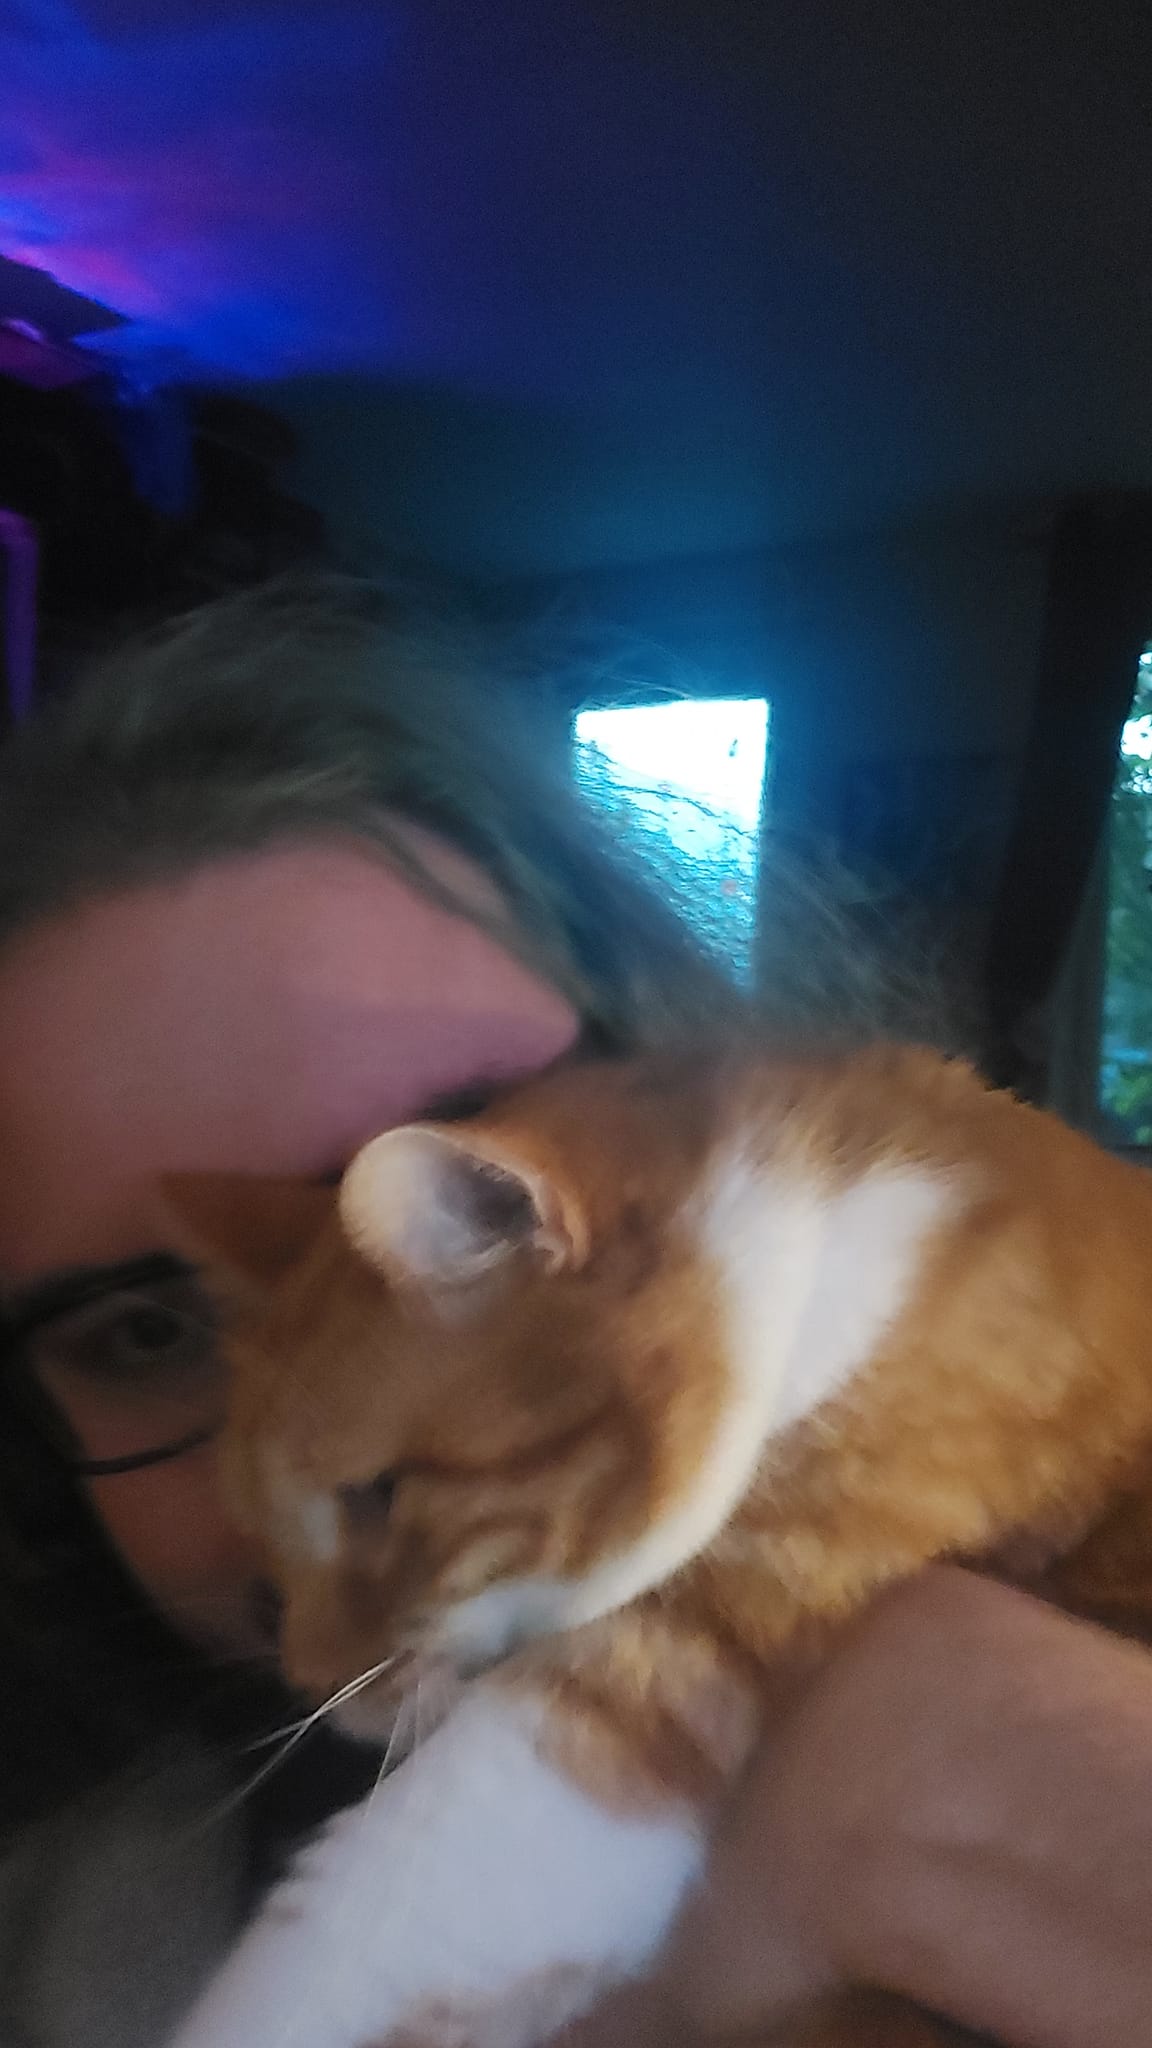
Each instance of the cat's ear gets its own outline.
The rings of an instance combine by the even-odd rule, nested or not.
[[[168,1175],[161,1184],[182,1246],[194,1260],[227,1283],[242,1290],[267,1290],[303,1257],[334,1212],[334,1190],[298,1179],[204,1172]]]
[[[462,1287],[499,1267],[512,1253],[526,1248],[551,1271],[580,1265],[587,1252],[587,1225],[574,1199],[539,1168],[520,1159],[508,1148],[464,1126],[414,1125],[387,1132],[369,1143],[353,1160],[344,1177],[339,1198],[341,1221],[359,1254],[393,1281],[440,1289]]]

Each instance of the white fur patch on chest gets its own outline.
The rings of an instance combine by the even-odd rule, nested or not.
[[[535,1576],[506,1580],[443,1610],[430,1646],[449,1655],[461,1669],[480,1668],[514,1651],[520,1643],[567,1626],[570,1616],[570,1589],[555,1579]]]
[[[546,1761],[537,1748],[540,1709],[496,1686],[477,1686],[442,1727],[363,1804],[338,1817],[273,1897],[182,2030],[172,2048],[364,2048],[364,2044],[469,2042],[475,2048],[529,2048],[586,2008],[605,1987],[641,1970],[662,1940],[703,1859],[700,1834],[683,1811],[631,1818],[606,1811]]]
[[[879,1167],[839,1194],[827,1193],[816,1179],[772,1169],[736,1150],[718,1163],[699,1208],[696,1228],[717,1281],[732,1385],[712,1443],[703,1447],[694,1485],[629,1551],[598,1566],[576,1588],[568,1619],[592,1620],[665,1580],[714,1540],[753,1482],[766,1443],[840,1391],[868,1363],[884,1331],[896,1319],[912,1292],[926,1241],[956,1206],[957,1193],[941,1176],[910,1168]]]
[[[703,1241],[718,1276],[738,1407],[754,1410],[761,1427],[759,1448],[842,1390],[873,1356],[886,1329],[895,1323],[914,1291],[926,1244],[958,1206],[957,1188],[938,1173],[912,1167],[877,1166],[841,1192],[831,1194],[795,1172],[782,1172],[735,1154],[716,1175],[703,1217]]]

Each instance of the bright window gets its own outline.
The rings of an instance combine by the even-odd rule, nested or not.
[[[1111,808],[1100,1080],[1100,1105],[1113,1138],[1135,1146],[1152,1146],[1152,647],[1141,657],[1133,703],[1123,730]]]
[[[755,925],[758,854],[768,758],[770,711],[765,699],[692,699],[583,710],[575,720],[577,774],[590,795],[626,801],[635,824],[673,848],[695,880],[701,922],[713,938],[721,934],[741,967],[747,966]]]

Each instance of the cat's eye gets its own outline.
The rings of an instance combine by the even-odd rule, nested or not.
[[[382,1471],[368,1481],[344,1486],[339,1489],[338,1498],[348,1520],[353,1527],[370,1528],[383,1522],[391,1512],[398,1483],[398,1476],[395,1471]]]

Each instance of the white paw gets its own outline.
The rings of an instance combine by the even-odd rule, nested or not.
[[[451,2001],[432,2001],[387,2033],[366,2044],[362,2048],[537,2048],[590,2008],[607,1988],[604,1972],[587,1966],[557,1964],[531,1974],[498,1998],[469,2005]]]

